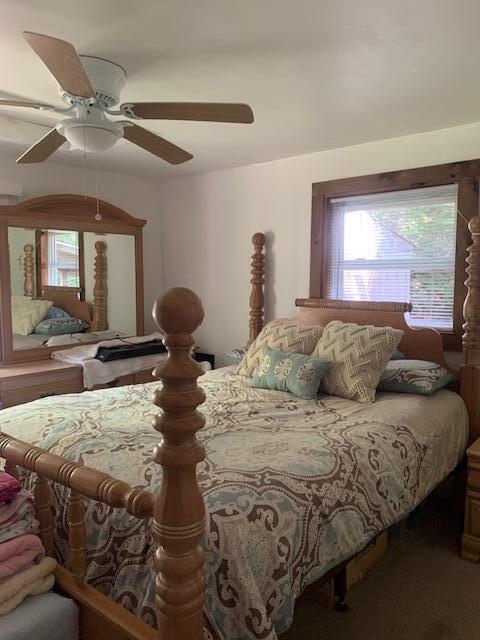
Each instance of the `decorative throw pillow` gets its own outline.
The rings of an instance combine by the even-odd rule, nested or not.
[[[233,364],[239,364],[246,353],[247,351],[247,347],[239,347],[241,348],[236,348],[232,349],[232,351],[226,354],[226,356],[230,361]]]
[[[390,360],[401,360],[405,359],[405,356],[401,351],[395,350],[392,355],[391,354]]]
[[[256,372],[260,363],[263,349],[268,348],[279,350],[288,353],[297,353],[305,355],[310,355],[321,337],[324,328],[320,326],[302,326],[289,319],[280,319],[268,323],[249,347],[238,368],[237,373],[241,375],[252,377]]]
[[[60,307],[52,306],[47,312],[47,313],[43,319],[44,320],[63,318],[69,318],[71,317],[69,313]]]
[[[260,363],[256,375],[251,379],[250,386],[256,388],[270,389],[290,392],[299,397],[306,399],[316,399],[321,379],[328,368],[328,364],[316,358],[309,356],[293,353],[287,353],[267,348],[262,351]]]
[[[53,301],[43,300],[34,300],[25,296],[12,296],[11,303],[12,325],[12,333],[25,336],[30,334],[38,323],[44,318],[49,308],[53,305]]]
[[[401,360],[393,361],[391,360],[387,365],[385,370],[382,375],[377,389],[380,391],[388,391],[426,395],[430,395],[439,389],[444,387],[454,380],[456,376],[437,363],[419,360]]]
[[[403,335],[403,331],[389,327],[362,326],[352,323],[344,323],[340,321],[332,321],[325,328],[322,336],[311,355],[331,364],[322,380],[322,387],[327,393],[341,397],[356,400],[363,403],[371,403],[375,401],[375,392],[382,374],[392,354],[398,345]]]
[[[48,335],[61,335],[81,332],[90,327],[88,323],[80,319],[68,317],[69,318],[63,318],[44,320],[35,326],[34,332],[35,334]]]

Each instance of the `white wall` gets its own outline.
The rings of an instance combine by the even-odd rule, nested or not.
[[[153,330],[154,326],[151,313],[154,300],[162,291],[162,285],[160,251],[160,223],[158,197],[158,183],[151,181],[119,174],[100,172],[99,179],[99,197],[114,204],[136,217],[146,219],[147,223],[143,231],[144,253],[145,310],[146,331]],[[22,187],[22,199],[55,193],[73,193],[82,194],[84,186],[83,169],[49,162],[36,165],[15,165],[16,156],[8,153],[2,153],[0,148],[0,176],[4,190],[10,185],[17,186],[19,182]],[[88,187],[94,188],[94,174],[89,171],[87,181]],[[87,195],[94,195],[89,190]]]
[[[135,335],[136,329],[136,314],[135,301],[136,297],[135,266],[135,240],[133,236],[114,234],[103,234],[99,235],[89,232],[84,232],[85,289],[85,299],[89,302],[93,302],[94,274],[94,262],[96,254],[95,243],[102,240],[107,246],[106,252],[107,268],[107,313],[109,329],[124,332],[130,335]]]
[[[164,287],[188,286],[201,296],[205,310],[205,320],[196,337],[202,350],[214,352],[220,361],[224,361],[224,354],[233,347],[243,345],[248,337],[249,257],[252,252],[250,238],[256,230],[267,233],[267,267],[266,304],[267,318],[295,315],[294,298],[308,296],[309,278],[311,183],[319,181],[470,159],[480,157],[480,123],[349,147],[257,165],[162,181],[160,185],[160,200],[162,232],[162,271]]]

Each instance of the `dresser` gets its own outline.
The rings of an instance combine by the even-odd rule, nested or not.
[[[0,367],[0,401],[2,408],[8,407],[28,402],[37,399],[53,395],[83,392],[83,386],[82,367],[51,360],[41,360],[33,362],[9,365]]]

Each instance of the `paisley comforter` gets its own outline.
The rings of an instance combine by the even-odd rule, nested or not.
[[[227,368],[208,373],[200,381],[208,396],[202,408],[208,422],[200,434],[208,455],[198,469],[198,479],[208,508],[206,546],[208,552],[206,614],[217,635],[228,640],[273,640],[291,624],[295,599],[307,585],[362,548],[372,537],[408,513],[455,467],[465,451],[467,436],[466,406],[456,394],[443,390],[430,397],[383,393],[372,406],[321,394],[316,401],[302,400],[288,393],[248,388],[248,382]],[[150,426],[157,409],[150,400],[157,383],[153,383],[44,399],[0,412],[0,430],[70,459],[77,460],[146,490],[158,491],[162,471],[150,458],[159,435]],[[152,571],[153,544],[149,523],[89,500],[87,508],[88,582],[155,626]],[[56,539],[59,555],[66,556],[65,491],[59,486],[55,489]]]

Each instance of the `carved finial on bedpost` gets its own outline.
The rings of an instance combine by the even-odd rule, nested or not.
[[[160,492],[155,501],[153,524],[153,533],[158,545],[155,557],[156,579],[156,605],[160,639],[165,640],[201,640],[203,633],[203,605],[205,584],[202,572],[205,556],[199,545],[205,531],[205,505],[196,479],[196,465],[204,459],[206,452],[195,436],[206,420],[195,408],[205,401],[205,393],[197,386],[197,379],[204,371],[190,356],[194,340],[192,334],[202,322],[204,314],[200,299],[189,289],[178,288],[170,290],[156,301],[153,312],[154,320],[165,335],[164,342],[168,350],[168,359],[154,370],[154,374],[164,385],[156,391],[153,402],[163,410],[154,420],[154,428],[164,436],[155,449],[154,460],[164,468]]]
[[[468,249],[467,265],[466,272],[468,277],[465,283],[467,288],[467,295],[464,302],[463,313],[465,321],[463,325],[463,358],[464,364],[476,365],[480,365],[480,216],[475,216],[470,221],[468,226],[472,236],[473,243]]]
[[[264,279],[265,257],[263,251],[265,244],[265,235],[262,233],[255,233],[252,238],[252,242],[254,247],[254,252],[251,259],[251,273],[252,277],[250,281],[252,285],[250,299],[249,343],[253,342],[263,328],[264,308],[264,293],[263,291]]]
[[[25,244],[24,247],[24,295],[28,297],[33,297],[34,290],[33,283],[33,246],[30,244]]]
[[[96,241],[95,246],[96,254],[94,262],[94,283],[93,294],[94,298],[93,307],[93,321],[91,327],[91,331],[100,331],[108,329],[107,312],[107,289],[106,278],[107,272],[106,243],[102,241]]]

